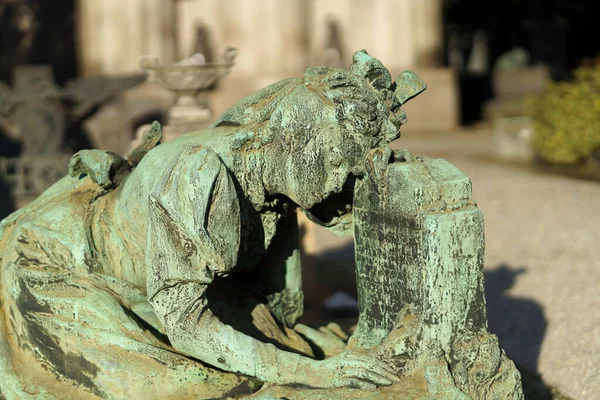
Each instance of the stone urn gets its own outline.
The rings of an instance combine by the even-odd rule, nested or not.
[[[150,79],[157,82],[167,89],[175,94],[175,101],[167,112],[166,126],[162,127],[166,141],[185,133],[202,129],[208,126],[212,120],[212,115],[207,98],[208,91],[214,89],[219,81],[231,71],[238,50],[229,46],[224,53],[223,62],[206,63],[203,55],[199,53],[173,64],[161,64],[157,56],[140,56],[140,69],[149,73]],[[144,126],[139,129],[143,131],[148,128]]]

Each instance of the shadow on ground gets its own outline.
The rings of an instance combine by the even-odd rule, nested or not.
[[[569,398],[563,395],[556,389],[546,384],[538,373],[538,362],[542,345],[547,327],[547,323],[542,306],[533,300],[526,298],[512,296],[508,292],[514,285],[521,274],[527,273],[527,268],[515,268],[502,264],[493,270],[485,271],[485,284],[489,326],[489,330],[498,336],[500,344],[510,358],[514,361],[521,373],[522,377],[525,399],[542,400],[568,400]]]
[[[485,279],[486,299],[488,312],[489,330],[497,335],[503,348],[509,357],[517,362],[530,371],[537,371],[540,352],[547,326],[547,322],[541,305],[530,299],[512,296],[508,292],[514,285],[520,275],[528,271],[524,268],[512,268],[506,265],[501,265],[497,268],[485,272]]]

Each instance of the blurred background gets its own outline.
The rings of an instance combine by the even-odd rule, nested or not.
[[[363,48],[383,62],[394,76],[406,69],[414,70],[428,85],[428,90],[405,107],[409,121],[393,146],[431,157],[445,157],[473,180],[474,196],[484,214],[486,226],[486,285],[490,330],[498,335],[503,347],[525,375],[527,398],[597,399],[600,392],[600,195],[600,85],[598,1],[589,0],[149,0],[0,0],[0,219],[29,202],[64,174],[70,155],[83,148],[99,148],[125,156],[139,141],[140,134],[153,119],[164,123],[166,139],[208,126],[219,114],[245,96],[277,80],[300,75],[310,65],[349,66],[353,52]],[[338,238],[300,217],[303,236],[307,320],[356,318],[353,238]]]

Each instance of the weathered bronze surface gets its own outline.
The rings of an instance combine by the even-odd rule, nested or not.
[[[483,235],[481,214],[471,199],[470,181],[446,161],[412,157],[407,151],[393,153],[386,145],[396,138],[406,117],[400,106],[426,88],[420,79],[407,71],[394,82],[386,68],[363,50],[355,53],[350,71],[329,67],[310,67],[302,78],[285,80],[258,91],[226,111],[211,127],[159,145],[161,132],[157,123],[145,135],[141,147],[125,158],[96,150],[79,151],[71,160],[69,174],[26,207],[9,216],[0,224],[0,398],[188,398],[335,399],[339,398],[474,399],[522,399],[520,378],[513,364],[503,354],[495,337],[487,332],[482,280]],[[302,313],[303,301],[295,208],[303,209],[312,220],[340,234],[355,232],[361,319],[350,340],[335,323],[317,330],[296,323]]]

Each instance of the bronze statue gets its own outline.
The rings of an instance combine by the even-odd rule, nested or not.
[[[318,348],[325,354],[333,336],[323,341],[305,330],[302,335],[292,329],[302,313],[302,295],[295,208],[303,209],[314,221],[337,232],[352,230],[352,203],[355,179],[383,173],[395,155],[386,145],[399,136],[399,128],[407,120],[400,106],[426,88],[415,75],[406,71],[394,83],[386,67],[363,51],[356,52],[349,71],[330,67],[309,67],[303,78],[287,79],[259,91],[230,108],[209,128],[160,144],[161,132],[157,123],[145,135],[142,145],[125,159],[95,149],[78,152],[69,165],[70,174],[43,193],[37,200],[5,219],[0,226],[1,271],[0,290],[0,372],[5,378],[0,391],[8,398],[28,398],[238,398],[275,385],[297,385],[295,389],[324,388],[372,389],[401,383],[400,370],[379,351],[363,351],[360,345],[324,359],[313,358]],[[276,398],[259,392],[256,398]]]

